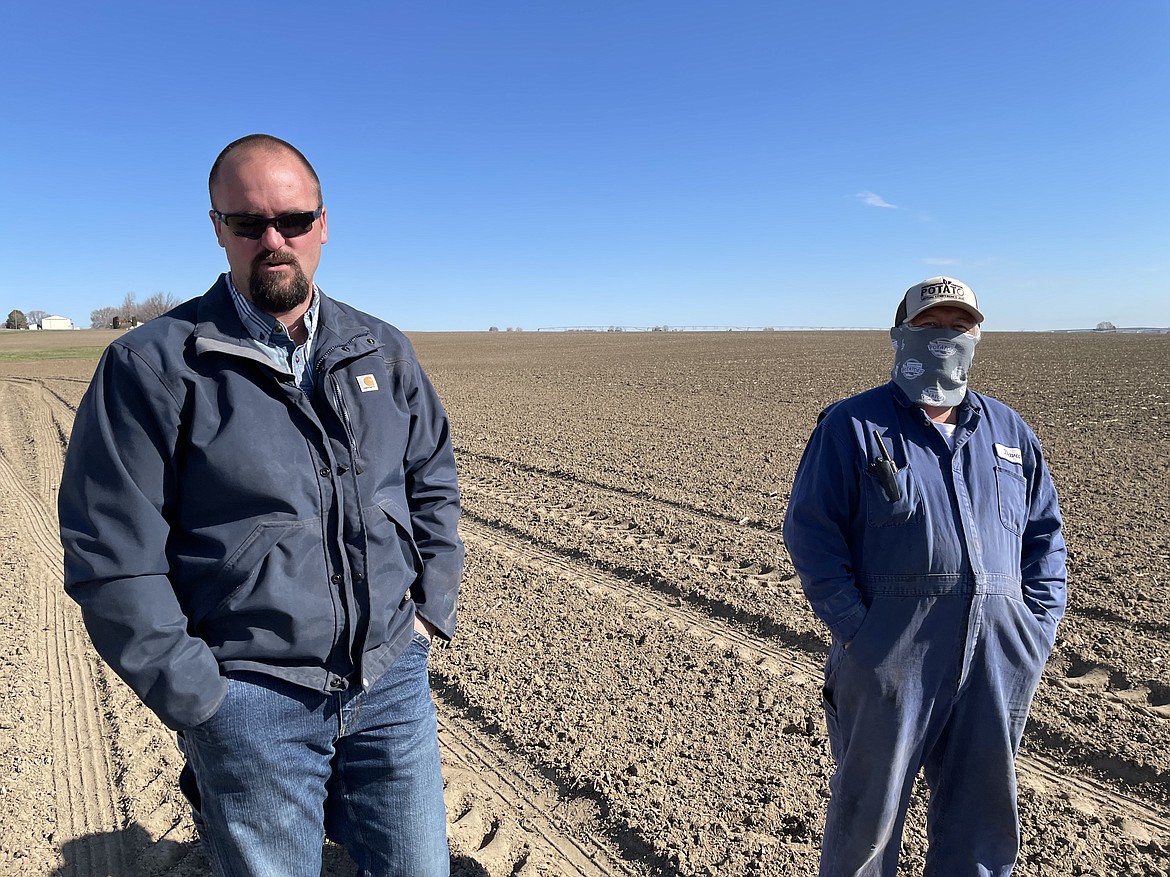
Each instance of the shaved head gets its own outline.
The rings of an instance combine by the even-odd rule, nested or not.
[[[301,164],[313,181],[316,191],[317,208],[323,205],[320,183],[317,173],[306,158],[298,149],[282,139],[266,134],[251,134],[236,140],[226,146],[217,157],[210,171],[208,185],[213,209],[215,205],[215,192],[224,166],[260,153],[291,155]]]

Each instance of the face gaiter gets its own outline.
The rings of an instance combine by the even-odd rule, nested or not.
[[[890,329],[894,352],[894,365],[891,378],[914,403],[938,407],[957,406],[966,394],[968,373],[972,363],[978,336],[959,331],[939,328],[918,328],[903,324]]]

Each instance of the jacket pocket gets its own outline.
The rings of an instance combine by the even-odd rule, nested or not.
[[[413,536],[413,526],[408,512],[395,503],[385,503],[380,505],[385,515],[395,524],[401,539],[408,546],[415,573],[421,574],[423,567],[423,559]]]
[[[211,578],[215,585],[206,604],[191,612],[192,625],[197,625],[208,617],[216,614],[234,598],[251,581],[258,577],[264,560],[290,532],[303,526],[299,521],[269,521],[258,524]]]
[[[863,480],[868,522],[869,526],[878,528],[904,525],[920,515],[920,503],[916,484],[911,467],[905,467],[893,474],[899,490],[899,497],[895,500],[891,500],[877,475],[867,469],[863,474]]]
[[[391,575],[401,580],[404,592],[423,571],[423,560],[413,536],[412,525],[407,509],[393,499],[379,499],[376,506],[364,510],[368,526],[367,537],[370,550],[371,577]]]
[[[1003,526],[1013,534],[1022,535],[1027,515],[1027,482],[1021,473],[997,465],[994,470],[1000,519]]]
[[[389,642],[403,628],[403,612],[413,611],[407,602],[412,599],[420,600],[423,596],[412,594],[412,589],[422,573],[423,565],[421,555],[413,537],[407,509],[392,498],[379,498],[376,505],[364,508],[363,512],[367,525],[367,560],[369,567],[368,583],[371,590],[369,633],[368,642],[372,644]]]

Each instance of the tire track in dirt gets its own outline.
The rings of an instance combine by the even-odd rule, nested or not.
[[[65,379],[40,380],[13,378],[8,378],[4,380],[12,385],[20,385],[35,389],[45,412],[37,417],[43,418],[47,416],[59,437],[59,442],[54,446],[48,445],[46,449],[55,455],[58,462],[63,462],[63,451],[67,445],[80,396],[76,391],[64,393],[53,385],[62,383]],[[59,467],[55,472],[59,474]]]
[[[737,629],[732,623],[715,619],[682,603],[664,603],[645,588],[621,578],[573,561],[554,551],[517,538],[487,523],[464,520],[460,531],[471,549],[496,552],[542,575],[572,579],[591,592],[608,594],[636,610],[645,620],[675,627],[694,639],[706,642],[711,648],[734,653],[744,663],[776,675],[789,683],[816,690],[821,684],[822,669],[816,661]],[[1150,835],[1170,842],[1170,817],[1141,800],[1120,792],[1088,778],[1071,774],[1068,767],[1041,755],[1025,752],[1016,763],[1021,783],[1041,793],[1062,796],[1098,813],[1110,813],[1139,823]]]
[[[508,519],[517,531],[538,530],[541,538],[571,546],[568,550],[596,556],[600,545],[607,550],[606,563],[633,578],[661,580],[664,589],[686,593],[687,600],[700,602],[715,615],[751,616],[755,624],[771,629],[781,615],[809,623],[789,632],[813,648],[826,642],[809,613],[798,579],[775,535],[730,522],[715,521],[699,515],[699,525],[677,517],[652,519],[652,511],[631,507],[625,497],[598,497],[590,489],[549,497],[546,484],[501,484],[491,473],[465,472],[461,474],[461,488],[472,517],[481,510],[485,518]],[[761,588],[766,596],[768,615],[746,607],[761,607]],[[609,513],[613,501],[619,503],[620,513]],[[705,545],[695,542],[700,531]]]
[[[663,578],[627,556],[631,548],[647,554],[667,555],[689,567],[717,576],[716,581],[743,580],[765,583],[777,580],[776,572],[761,573],[760,563],[728,561],[676,543],[665,544],[645,532],[635,521],[598,512],[595,505],[560,504],[539,506],[541,519],[567,523],[572,530],[587,533],[592,543],[586,551],[579,548],[565,548],[530,532],[525,526],[484,517],[478,520],[523,541],[546,544],[572,558],[604,565],[609,574],[685,601],[726,622],[750,626],[763,636],[780,639],[785,647],[817,656],[827,647],[822,638],[786,626],[773,616],[785,614],[807,615],[807,607],[800,595],[780,606],[770,605],[764,614],[746,609],[728,593],[728,601],[709,598],[682,588],[677,578]],[[1030,724],[1030,738],[1103,777],[1130,785],[1146,785],[1155,790],[1166,788],[1167,775],[1160,767],[1117,756],[1104,756],[1088,741],[1058,730],[1034,708]],[[1166,732],[1167,724],[1164,710],[1156,704],[1157,687],[1137,686],[1123,690],[1108,690],[1101,680],[1105,673],[1091,673],[1086,679],[1066,678],[1050,671],[1043,678],[1037,704],[1097,697],[1130,717],[1130,721],[1154,721],[1141,729],[1141,733]],[[482,492],[473,482],[465,492],[531,513],[533,507],[522,495],[488,489]],[[598,551],[599,536],[610,544],[614,552],[627,555],[619,565],[610,555]],[[509,514],[508,521],[524,521],[525,515]],[[476,511],[464,512],[470,520],[478,519]]]
[[[182,762],[172,735],[114,675],[93,651],[78,608],[62,591],[63,568],[56,521],[56,492],[78,401],[88,381],[11,379],[4,382],[25,399],[16,433],[25,433],[36,462],[37,477],[25,485],[24,539],[35,544],[33,560],[45,599],[39,603],[45,629],[44,660],[48,663],[49,721],[59,828],[53,839],[67,859],[58,876],[100,874],[177,874],[200,866],[200,856],[191,857],[193,832],[188,810],[174,783]],[[0,447],[11,447],[14,432],[10,423]],[[0,488],[5,496],[16,496],[5,482]],[[40,498],[30,495],[38,487]]]
[[[818,657],[828,645],[813,621],[795,576],[765,561],[760,539],[774,539],[770,534],[744,535],[745,527],[708,520],[677,519],[664,532],[664,518],[653,511],[653,504],[559,478],[551,482],[514,471],[487,471],[476,465],[462,475],[467,517],[588,564],[602,566],[610,574],[670,598],[683,600],[710,616],[750,629],[757,636]],[[1155,680],[1128,677],[1101,661],[1086,660],[1065,640],[1061,650],[1045,672],[1031,714],[1026,742],[1098,781],[1120,786],[1156,807],[1170,804],[1170,774],[1160,753],[1170,741],[1170,716],[1165,685]],[[1085,628],[1111,625],[1069,615],[1061,636],[1083,641]],[[1140,640],[1152,656],[1165,654],[1165,643],[1129,630],[1126,641]],[[1101,745],[1100,732],[1115,734],[1115,752]],[[1157,667],[1156,659],[1144,666]]]
[[[538,506],[543,517],[568,524],[578,530],[605,537],[611,544],[676,559],[699,571],[740,580],[771,581],[794,579],[794,574],[785,572],[760,559],[727,560],[685,545],[664,542],[628,516],[613,516],[597,510],[599,504],[579,505],[572,502],[542,502]],[[1170,688],[1156,680],[1146,679],[1127,680],[1118,668],[1077,655],[1068,673],[1062,677],[1050,671],[1041,679],[1044,685],[1075,693],[1090,692],[1115,705],[1162,723],[1170,723]],[[462,489],[465,495],[473,498],[479,496],[528,512],[534,508],[531,495],[484,480],[481,473],[475,472],[463,482]],[[1078,616],[1074,609],[1064,621],[1066,631],[1072,624],[1083,627],[1106,626],[1124,630],[1129,641],[1139,640],[1153,656],[1166,651],[1165,641],[1138,634],[1118,619]],[[808,611],[803,599],[799,597],[785,606],[802,613]],[[722,526],[752,527],[752,522],[728,522],[715,517]],[[598,490],[596,483],[586,482],[586,489]],[[617,492],[617,501],[628,500],[621,492]],[[605,493],[614,494],[613,488],[601,488]],[[662,501],[642,496],[652,502]]]
[[[444,795],[448,813],[448,832],[453,852],[469,854],[492,877],[526,877],[554,873],[568,877],[633,877],[646,873],[624,862],[600,833],[587,826],[597,818],[592,805],[579,799],[566,806],[557,790],[525,763],[518,763],[496,739],[479,731],[468,717],[456,714],[456,693],[439,684],[439,735],[446,783]],[[557,815],[568,811],[572,818]]]
[[[45,437],[52,434],[50,413],[40,398],[40,386],[31,382],[13,382],[7,386],[4,431],[0,445],[11,460],[22,460],[26,486],[39,490],[43,502],[47,505],[52,501],[52,490],[59,475],[62,459],[59,443],[55,437],[51,445],[46,445]]]
[[[586,478],[558,468],[549,468],[529,463],[523,463],[491,455],[475,452],[458,446],[456,452],[460,460],[468,460],[485,463],[490,467],[552,479],[575,486],[582,486],[622,497],[626,500],[637,500],[649,502],[684,513],[697,515],[725,524],[733,524],[766,531],[776,531],[779,525],[769,525],[759,521],[740,518],[691,504],[659,496],[645,490],[626,488]]]
[[[12,448],[12,430],[6,429],[0,459],[0,492],[16,510],[21,542],[31,550],[40,585],[30,596],[37,603],[43,636],[43,668],[49,702],[48,714],[53,785],[57,806],[55,842],[60,845],[83,838],[95,838],[94,842],[80,845],[60,877],[125,873],[126,865],[113,833],[122,827],[121,813],[124,803],[113,780],[120,767],[114,764],[109,743],[110,734],[97,693],[96,666],[88,659],[90,647],[77,608],[67,603],[61,588],[63,569],[54,509],[49,499],[54,476],[39,465],[36,488],[29,488],[27,474],[16,469],[11,462],[21,450]],[[23,398],[29,439],[52,461],[54,445],[60,454],[59,437],[37,405],[28,406],[28,394],[17,387],[9,396]]]

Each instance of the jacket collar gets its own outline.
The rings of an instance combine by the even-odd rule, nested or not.
[[[196,337],[214,334],[226,338],[245,339],[247,335],[230,296],[225,273],[221,274],[215,283],[199,300],[196,321]]]
[[[217,281],[199,300],[194,335],[196,353],[222,353],[258,361],[271,368],[273,363],[258,350],[243,325],[229,292],[225,275],[221,275]],[[319,324],[316,331],[313,359],[317,364],[340,348],[362,341],[351,353],[382,347],[378,341],[364,342],[365,338],[373,338],[368,328],[356,319],[352,310],[332,300],[317,287],[320,298]]]
[[[195,326],[193,333],[196,354],[221,353],[257,361],[273,369],[273,362],[257,349],[248,334],[231,299],[226,280],[226,275],[221,274],[215,284],[199,299]]]

